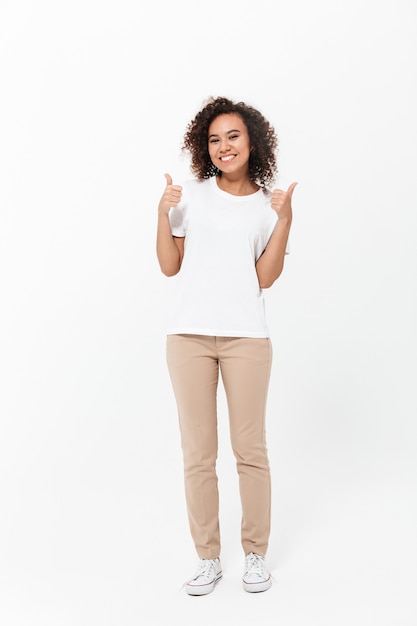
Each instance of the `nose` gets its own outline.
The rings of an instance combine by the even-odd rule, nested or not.
[[[222,139],[220,145],[220,152],[227,152],[230,150],[230,146],[228,140],[229,139]]]

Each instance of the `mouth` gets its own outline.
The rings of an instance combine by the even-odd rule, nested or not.
[[[228,163],[232,161],[236,156],[237,155],[231,154],[233,155],[222,156],[224,157],[219,157],[219,160],[223,162],[224,163]]]

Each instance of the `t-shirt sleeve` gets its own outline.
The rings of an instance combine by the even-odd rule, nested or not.
[[[184,183],[182,192],[182,196],[180,201],[177,206],[170,209],[169,216],[169,220],[170,222],[172,235],[176,237],[185,237],[187,229],[187,204],[186,200],[187,194],[187,183]]]
[[[264,248],[266,248],[271,237],[279,220],[275,212],[271,210],[269,226],[267,233],[267,239],[265,245],[264,243]],[[290,243],[288,238],[286,247],[285,254],[290,254]]]
[[[185,209],[184,204],[180,202],[177,206],[170,209],[169,216],[169,220],[170,222],[172,235],[178,237],[184,237],[186,233],[185,226]]]

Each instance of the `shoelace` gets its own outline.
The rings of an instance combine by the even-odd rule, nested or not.
[[[262,577],[265,577],[265,573],[263,559],[258,555],[252,553],[247,556],[246,563],[246,567],[247,573],[256,574]]]
[[[252,553],[247,556],[245,564],[246,570],[245,574],[256,574],[264,579],[269,575],[272,581],[277,581],[272,574],[264,569],[264,559],[260,556],[256,554]]]
[[[215,574],[214,560],[206,559],[201,559],[196,572],[193,577],[184,582],[182,588],[184,588],[187,584],[201,576],[209,578]]]
[[[214,561],[209,559],[205,559],[200,561],[199,565],[195,574],[191,579],[192,580],[200,576],[207,577],[209,578],[213,573],[214,575]]]

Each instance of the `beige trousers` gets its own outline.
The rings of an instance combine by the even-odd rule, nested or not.
[[[232,450],[236,459],[242,510],[241,541],[245,555],[252,551],[262,556],[266,553],[270,531],[271,492],[270,475],[265,433],[265,413],[272,358],[272,350],[269,338],[248,338],[184,335],[167,335],[167,362],[178,410],[184,465],[185,494],[191,535],[199,558],[212,559],[220,556],[219,500],[216,464],[218,449],[217,416],[217,390],[220,371],[227,400]]]

